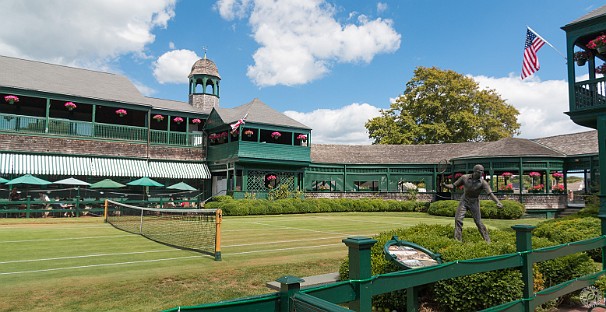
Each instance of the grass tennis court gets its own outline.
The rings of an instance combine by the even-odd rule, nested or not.
[[[333,213],[271,216],[224,217],[222,225],[222,261],[215,261],[212,256],[168,247],[139,236],[118,230],[103,222],[102,218],[0,219],[0,311],[156,311],[183,305],[191,305],[271,292],[264,284],[283,275],[307,276],[337,271],[341,261],[348,252],[341,239],[351,236],[370,236],[386,230],[420,224],[453,224],[453,218],[433,217],[423,213],[382,213]],[[540,219],[508,220],[485,220],[485,224],[490,228],[507,228],[515,224],[537,224]],[[472,219],[466,219],[465,226],[475,226]]]

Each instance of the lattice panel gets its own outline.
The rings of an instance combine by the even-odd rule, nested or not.
[[[247,191],[250,192],[268,192],[270,189],[265,186],[265,178],[268,174],[272,174],[278,177],[278,185],[287,184],[289,191],[295,191],[295,178],[294,173],[283,172],[265,171],[258,171],[256,170],[248,172]]]

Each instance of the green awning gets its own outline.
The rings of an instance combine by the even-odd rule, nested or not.
[[[0,153],[0,175],[21,175],[25,174],[40,175],[92,176],[111,177],[139,177],[146,176],[152,178],[189,179],[210,179],[211,175],[205,163],[201,162],[154,161],[120,158],[107,158],[76,156],[20,154],[10,153]]]

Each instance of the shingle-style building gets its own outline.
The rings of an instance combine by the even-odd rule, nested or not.
[[[145,175],[167,183],[185,181],[204,191],[203,198],[226,193],[240,199],[254,193],[260,199],[278,185],[287,185],[290,191],[302,191],[308,196],[350,197],[379,196],[402,198],[408,190],[402,186],[407,182],[416,185],[428,199],[442,190],[438,187],[443,179],[470,171],[476,163],[483,164],[495,191],[503,186],[503,180],[498,178],[505,172],[523,176],[533,171],[540,172],[540,183],[546,185],[539,194],[552,197],[551,186],[558,182],[551,177],[554,172],[584,173],[588,181],[595,172],[598,149],[596,131],[537,139],[507,138],[494,142],[412,145],[353,145],[313,144],[312,129],[275,110],[258,99],[234,108],[222,108],[219,102],[221,77],[216,65],[205,57],[194,64],[189,77],[189,102],[158,99],[142,96],[126,77],[120,75],[20,59],[0,56],[0,170],[0,176],[9,179],[28,173],[55,180],[71,176],[92,182],[108,177],[125,182]],[[528,186],[522,178],[517,193],[522,201]],[[449,164],[445,172],[440,172],[438,164],[446,159]],[[231,129],[241,118],[246,121],[235,130]],[[18,97],[18,102],[9,103],[10,96]],[[67,101],[74,103],[76,108],[66,106]]]

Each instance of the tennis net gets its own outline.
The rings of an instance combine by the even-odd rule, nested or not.
[[[106,200],[105,209],[105,220],[116,228],[130,233],[139,234],[154,241],[177,248],[186,249],[214,255],[215,260],[221,260],[220,241],[220,227],[222,219],[222,213],[220,209],[184,209],[162,208],[148,208],[131,205],[110,200]]]

